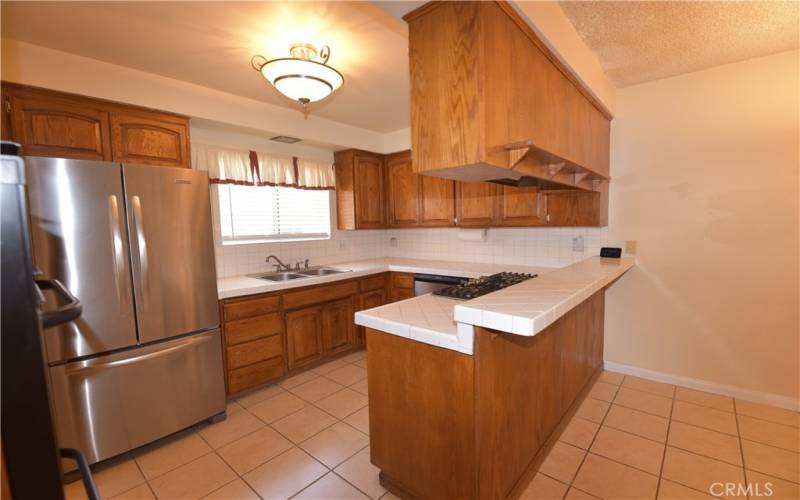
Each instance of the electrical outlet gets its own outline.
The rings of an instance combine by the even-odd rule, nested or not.
[[[584,250],[584,240],[582,236],[577,236],[579,237],[572,238],[572,250],[575,252],[583,252]]]
[[[390,247],[395,248],[399,247],[398,246],[398,239],[395,237],[391,237],[389,243],[390,243]]]
[[[632,255],[636,254],[637,248],[637,241],[635,240],[626,240],[625,245],[625,253],[628,254]]]
[[[346,245],[346,241],[344,239],[340,239],[342,240],[339,240],[339,249],[345,249]]]

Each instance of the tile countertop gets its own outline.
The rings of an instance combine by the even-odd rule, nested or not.
[[[348,269],[353,271],[329,276],[308,278],[282,282],[272,282],[248,276],[221,278],[217,280],[218,294],[219,299],[223,299],[308,286],[365,276],[388,271],[443,275],[473,278],[505,271],[536,273],[540,275],[554,270],[554,268],[508,265],[498,265],[467,262],[438,261],[392,258],[384,258],[331,264],[327,264],[323,266],[338,269]]]
[[[615,280],[633,266],[635,262],[633,258],[613,259],[592,257],[563,268],[538,271],[538,277],[469,301],[461,301],[430,295],[417,297],[356,313],[355,322],[362,326],[469,354],[473,354],[474,325],[518,335],[533,336],[580,303]],[[504,270],[515,270],[509,266]]]

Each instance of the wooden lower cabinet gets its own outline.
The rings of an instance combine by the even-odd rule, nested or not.
[[[386,298],[386,293],[385,289],[379,289],[361,293],[359,296],[359,301],[358,310],[366,310],[381,306],[387,303]],[[356,326],[356,342],[360,345],[365,345],[366,342],[365,337],[365,327],[360,326]]]
[[[414,278],[412,273],[406,273],[392,272],[391,275],[389,293],[389,303],[394,302],[414,297]]]
[[[318,305],[286,313],[287,357],[288,366],[290,370],[314,362],[322,356],[323,352],[321,333],[323,323],[322,310]]]
[[[322,306],[322,327],[321,334],[323,350],[324,353],[334,353],[351,348],[355,342],[353,315],[354,317],[354,297],[343,298],[326,304]]]
[[[282,357],[269,359],[245,367],[228,371],[228,393],[233,394],[262,385],[283,376],[285,372],[284,362]]]

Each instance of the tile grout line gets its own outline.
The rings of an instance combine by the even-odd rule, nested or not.
[[[673,396],[671,402],[670,409],[670,413],[667,422],[667,431],[663,450],[661,463],[659,469],[657,486],[656,491],[656,498],[658,498],[663,477],[663,473],[667,450],[669,445],[669,439],[671,430],[672,418],[674,410],[675,405],[677,389],[673,385]]]

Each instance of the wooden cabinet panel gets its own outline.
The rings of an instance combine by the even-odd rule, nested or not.
[[[280,297],[276,295],[264,297],[240,299],[232,301],[226,301],[223,306],[224,319],[228,321],[256,316],[277,311],[280,309]]]
[[[486,182],[456,182],[456,214],[458,226],[488,227],[497,224],[499,216],[499,185]]]
[[[360,293],[357,310],[360,311],[382,306],[382,305],[386,304],[386,293],[385,289],[377,289],[364,293]],[[356,326],[356,342],[359,344],[364,345],[366,341],[366,328],[361,326]]]
[[[406,227],[417,226],[419,222],[420,201],[419,180],[418,175],[413,172],[409,153],[405,152],[387,156],[386,161],[386,166],[388,193],[388,203],[389,225],[395,227]]]
[[[384,176],[383,162],[379,159],[369,156],[355,155],[355,169],[356,227],[360,229],[379,228],[385,227]]]
[[[310,288],[295,292],[286,293],[284,296],[284,309],[291,309],[304,306],[328,301],[348,296],[355,295],[358,291],[358,282],[353,281],[342,283],[337,283],[329,285]]]
[[[226,322],[224,326],[225,334],[226,344],[230,346],[272,335],[282,332],[283,326],[283,319],[281,313],[273,313],[267,315]]]
[[[544,224],[545,220],[542,208],[543,203],[541,194],[538,187],[525,187],[501,186],[501,207],[500,224],[504,226],[534,226]]]
[[[384,290],[386,286],[387,282],[387,273],[383,273],[376,276],[371,277],[360,280],[359,285],[359,289],[361,292],[365,292],[373,290]]]
[[[420,201],[419,220],[419,225],[429,227],[446,227],[455,225],[455,203],[454,199],[455,191],[455,185],[454,181],[447,179],[425,175],[417,175],[419,180],[419,197]]]
[[[547,214],[547,224],[551,226],[600,226],[605,224],[602,216],[604,212],[602,203],[603,199],[601,192],[571,191],[548,192],[546,196]]]
[[[13,93],[7,98],[11,109],[11,138],[22,145],[23,154],[28,155],[97,160],[110,160],[112,157],[109,130],[109,112],[91,107],[80,101],[76,102],[65,99],[46,98],[25,94],[17,95]]]
[[[111,123],[113,146],[113,157],[114,161],[163,166],[183,167],[190,168],[188,124],[184,121],[176,121],[154,113],[149,116],[142,114],[111,112]]]
[[[231,347],[227,347],[227,365],[229,370],[235,369],[278,356],[282,358],[283,346],[281,335],[272,335],[272,336],[236,345]]]
[[[397,302],[397,301],[409,299],[414,297],[414,289],[403,289],[393,288],[390,292],[389,302]]]
[[[392,278],[391,282],[393,288],[409,289],[413,289],[414,285],[414,281],[413,274],[407,273],[392,273]]]
[[[354,341],[354,326],[353,319],[354,313],[353,298],[347,298],[327,303],[322,306],[322,335],[323,352],[328,353],[340,351],[351,347]]]
[[[321,307],[315,306],[286,313],[287,360],[289,370],[313,362],[323,355],[323,348],[321,340],[322,316]]]
[[[241,368],[229,371],[228,374],[228,394],[234,394],[264,384],[280,377],[285,373],[283,359],[276,357]]]

